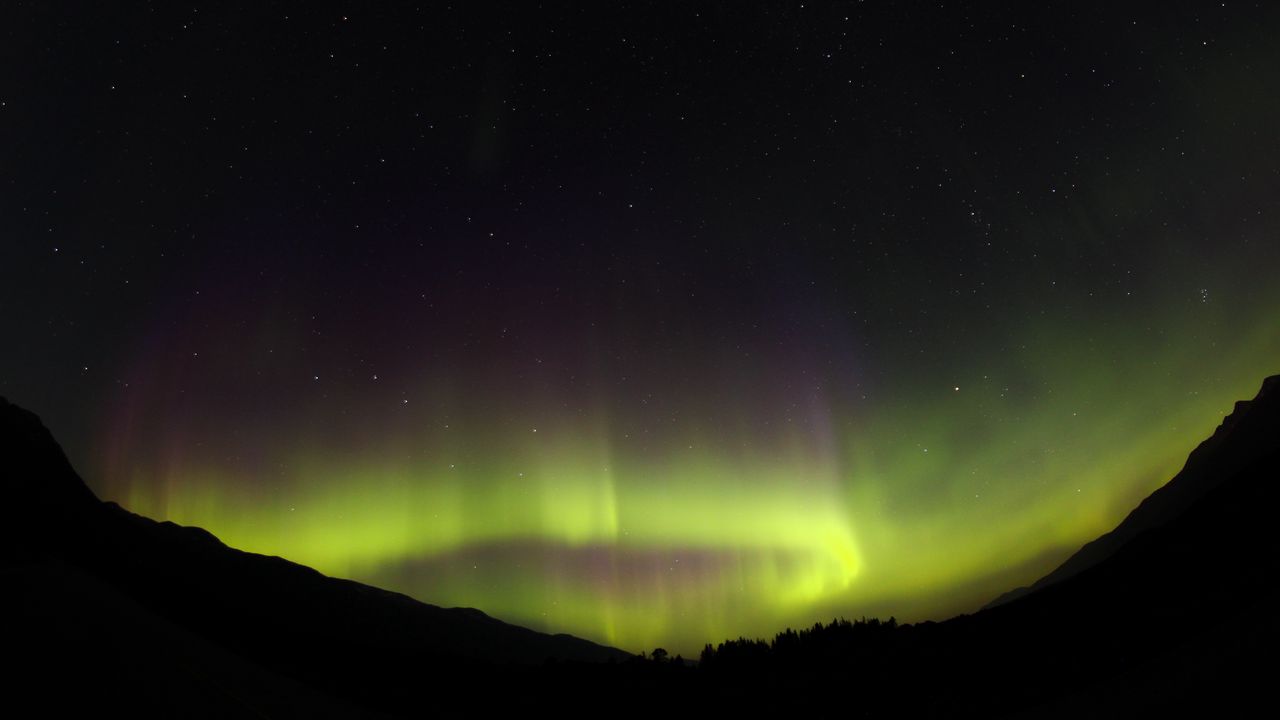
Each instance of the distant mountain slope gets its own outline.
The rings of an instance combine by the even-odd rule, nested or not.
[[[1038,702],[1064,716],[1097,715],[1101,702],[1111,716],[1151,715],[1155,709],[1184,713],[1199,709],[1227,717],[1247,713],[1252,702],[1271,701],[1275,645],[1280,639],[1280,617],[1274,612],[1280,600],[1280,533],[1275,532],[1280,491],[1280,379],[1271,376],[1253,401],[1238,404],[1230,419],[1192,454],[1179,478],[1199,482],[1193,501],[1167,494],[1153,506],[1170,514],[1164,522],[1132,532],[1107,558],[1014,601],[937,626],[948,629],[935,640],[957,652],[982,644],[989,660],[984,667],[1025,688],[1039,687]],[[1185,485],[1171,490],[1192,495]]]
[[[1276,439],[1273,434],[1280,411],[1274,397],[1280,390],[1280,376],[1271,376],[1265,380],[1256,398],[1251,401],[1239,401],[1211,436],[1191,452],[1183,469],[1168,482],[1145,499],[1113,530],[1086,544],[1057,568],[1031,585],[1006,592],[984,607],[991,608],[1070,578],[1108,558],[1143,532],[1170,523],[1224,481],[1275,448]]]
[[[389,694],[419,692],[426,677],[443,678],[467,668],[508,665],[538,666],[547,661],[598,662],[627,660],[631,654],[567,635],[549,635],[502,622],[473,609],[434,607],[403,595],[332,577],[286,560],[231,549],[203,529],[153,521],[97,499],[71,467],[60,448],[36,416],[0,398],[0,491],[5,499],[0,532],[0,570],[18,592],[5,593],[2,609],[34,654],[44,653],[40,638],[64,640],[69,655],[84,654],[72,646],[87,635],[106,634],[120,641],[109,652],[96,644],[94,654],[141,667],[169,667],[155,653],[224,658],[212,664],[224,667],[234,657],[241,666],[227,674],[243,681],[264,677],[300,679],[264,685],[280,688],[310,686],[294,694],[313,698],[331,691],[362,704],[385,705]],[[129,645],[121,625],[137,630],[136,646]],[[65,638],[64,627],[81,627],[81,633]],[[215,686],[202,681],[190,684],[192,689]]]
[[[0,609],[7,655],[20,660],[16,673],[0,674],[0,697],[40,701],[49,714],[108,709],[134,716],[355,717],[383,711],[410,717],[515,715],[549,711],[558,717],[689,715],[760,717],[1120,717],[1172,715],[1241,716],[1272,702],[1275,646],[1280,645],[1280,534],[1274,531],[1280,498],[1280,379],[1272,377],[1253,401],[1240,404],[1210,439],[1195,449],[1178,478],[1144,502],[1104,559],[998,607],[936,623],[818,628],[807,634],[785,633],[786,642],[731,641],[705,653],[702,668],[651,662],[591,663],[572,660],[627,657],[571,637],[539,635],[468,610],[445,610],[356,583],[329,578],[287,561],[233,551],[202,530],[147,520],[99,501],[85,488],[33,415],[0,404],[0,491],[8,493],[3,507]],[[571,661],[540,665],[542,657],[561,657]]]
[[[1181,498],[1182,482],[1148,505],[1169,513],[1165,521],[1127,535],[1106,558],[1063,579],[996,607],[942,621],[900,626],[826,627],[770,644],[747,641],[729,642],[705,653],[705,683],[724,697],[746,696],[744,714],[800,716],[925,717],[1244,717],[1274,703],[1275,648],[1280,644],[1280,533],[1276,532],[1280,493],[1280,397],[1276,378],[1269,378],[1253,402],[1238,405],[1230,420],[1194,452],[1180,478],[1198,477],[1194,501]],[[774,700],[773,707],[761,712],[761,698]]]

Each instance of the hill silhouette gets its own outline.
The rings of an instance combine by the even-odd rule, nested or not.
[[[1031,585],[1006,592],[985,607],[995,607],[1078,574],[1106,559],[1144,532],[1170,523],[1226,480],[1274,450],[1275,437],[1267,432],[1275,427],[1275,418],[1248,418],[1250,414],[1274,412],[1274,393],[1280,393],[1280,376],[1272,376],[1265,381],[1258,397],[1251,401],[1239,401],[1211,436],[1192,451],[1183,469],[1172,479],[1141,502],[1115,529],[1088,543],[1057,568]]]
[[[725,684],[739,684],[752,675],[757,688],[772,683],[781,696],[855,676],[859,686],[876,689],[860,706],[866,714],[1104,717],[1194,712],[1240,714],[1257,702],[1269,704],[1280,622],[1274,611],[1280,601],[1280,538],[1274,530],[1280,490],[1280,377],[1272,376],[1252,402],[1242,403],[1193,454],[1178,479],[1155,493],[1117,529],[1091,547],[1107,549],[1106,557],[1078,565],[1000,605],[939,623],[899,626],[893,623],[838,621],[800,633],[783,632],[771,642],[740,640],[704,650],[704,669],[717,670]],[[822,699],[814,707],[831,707]]]
[[[293,702],[276,703],[277,683],[314,706],[329,706],[329,693],[374,706],[395,705],[396,687],[421,689],[423,674],[452,676],[470,667],[544,664],[549,661],[594,663],[629,659],[631,654],[567,635],[549,635],[499,621],[475,609],[435,607],[394,592],[331,577],[287,560],[231,549],[205,530],[148,519],[96,498],[72,468],[63,452],[35,415],[0,399],[0,455],[4,464],[5,521],[0,529],[9,588],[5,611],[26,650],[36,656],[50,652],[47,668],[83,656],[86,648],[105,665],[93,671],[107,674],[136,665],[164,674],[204,699],[231,697],[231,706],[261,712],[260,704],[294,707]],[[187,666],[165,667],[164,656],[185,657]],[[107,647],[89,639],[112,641]]]
[[[6,678],[8,696],[39,700],[49,709],[110,708],[131,714],[224,717],[425,716],[444,710],[479,715],[549,710],[564,716],[681,714],[895,716],[1113,716],[1170,712],[1237,712],[1268,699],[1280,626],[1276,616],[1280,539],[1274,531],[1280,474],[1280,377],[1270,377],[1254,400],[1239,404],[1212,436],[1192,452],[1184,469],[1118,526],[1031,588],[975,614],[914,625],[871,619],[784,630],[770,641],[741,638],[707,646],[696,669],[657,651],[646,661],[572,637],[544,635],[503,623],[476,611],[433,607],[397,594],[326,576],[288,561],[231,550],[205,531],[145,519],[93,497],[35,415],[0,402],[0,456],[5,464],[4,605],[9,649],[21,669]]]

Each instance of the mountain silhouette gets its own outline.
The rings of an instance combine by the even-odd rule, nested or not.
[[[747,716],[1110,717],[1174,713],[1239,714],[1270,700],[1280,628],[1280,534],[1275,531],[1280,488],[1280,376],[1266,378],[1256,399],[1239,403],[1171,481],[1148,498],[1119,525],[1038,583],[971,615],[911,625],[873,620],[782,631],[772,642],[744,639],[706,646],[699,666],[637,658],[575,638],[542,634],[497,621],[475,610],[444,609],[354,582],[334,579],[289,561],[232,550],[203,530],[148,520],[94,497],[35,416],[0,400],[0,448],[5,506],[0,614],[7,623],[5,648],[18,669],[2,677],[4,695],[56,711],[110,709],[132,715],[204,717],[344,717],[553,712],[560,716],[694,714]]]
[[[1064,715],[1090,714],[1104,700],[1111,713],[1184,712],[1197,707],[1206,712],[1243,711],[1270,693],[1276,643],[1280,640],[1280,620],[1274,611],[1280,601],[1280,537],[1275,530],[1280,488],[1280,375],[1267,378],[1253,401],[1239,402],[1214,433],[1191,453],[1183,470],[1139,505],[1116,529],[1088,545],[1019,598],[953,622],[979,634],[1008,677],[1022,677],[1029,693],[1039,685],[1042,702]],[[1040,673],[1051,668],[1076,681],[1075,688],[1046,686]]]
[[[1280,645],[1280,582],[1280,534],[1275,531],[1280,488],[1280,377],[1269,377],[1253,401],[1240,403],[1211,438],[1200,444],[1177,477],[1146,500],[1118,529],[1096,543],[1065,573],[974,614],[913,625],[835,622],[806,631],[780,633],[772,642],[741,640],[706,648],[702,656],[707,683],[724,694],[748,685],[767,697],[791,698],[761,714],[860,714],[864,716],[993,717],[1119,717],[1200,714],[1237,716],[1272,703],[1276,647]],[[812,688],[837,688],[852,681],[860,688],[855,712],[829,694],[814,694]]]
[[[567,635],[549,635],[499,621],[475,609],[434,607],[397,593],[325,575],[290,561],[231,549],[205,530],[152,520],[99,500],[78,476],[57,443],[35,415],[0,399],[0,451],[5,517],[0,529],[8,587],[3,610],[14,631],[8,639],[33,656],[45,655],[46,668],[74,669],[88,650],[106,667],[80,668],[83,678],[118,675],[130,666],[143,667],[201,698],[209,716],[265,713],[264,707],[334,708],[330,693],[361,705],[384,705],[400,686],[421,691],[424,675],[448,677],[491,666],[537,666],[552,662],[593,663],[628,660],[632,654]],[[30,683],[49,679],[29,663]],[[176,669],[159,659],[166,655],[180,663]],[[352,715],[350,706],[335,714]]]
[[[1275,450],[1276,394],[1280,392],[1280,375],[1266,378],[1257,397],[1251,401],[1238,401],[1213,434],[1192,451],[1183,469],[1168,482],[1145,499],[1113,530],[1088,543],[1053,571],[1030,585],[1006,592],[985,606],[991,608],[1072,577],[1106,559],[1144,532],[1166,525],[1174,520],[1222,483]]]

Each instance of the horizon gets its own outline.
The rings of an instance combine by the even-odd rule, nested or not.
[[[705,644],[852,617],[945,620],[1043,576],[1169,480],[1238,400],[1251,399],[1280,356],[1280,215],[1275,214],[1280,108],[1268,86],[1280,55],[1267,29],[1280,24],[1279,8],[944,8],[929,12],[862,3],[749,8],[677,7],[442,9],[31,8],[17,15],[0,93],[0,115],[15,132],[0,200],[0,338],[0,393],[40,414],[93,492],[141,515],[205,528],[234,548],[274,555],[440,606],[474,607],[500,620],[640,652],[660,647],[692,659]]]
[[[563,632],[631,652],[644,653],[657,646],[694,660],[704,645],[742,637],[768,639],[786,629],[802,629],[837,618],[894,617],[902,624],[944,620],[956,615],[974,612],[1004,592],[1027,585],[1051,571],[1084,544],[1113,529],[1146,495],[1162,486],[1181,469],[1191,451],[1211,434],[1236,402],[1253,398],[1256,387],[1219,406],[1224,407],[1199,429],[1189,422],[1185,434],[1195,436],[1162,464],[1168,472],[1127,505],[1116,503],[1106,515],[1089,517],[1091,522],[1062,544],[1009,567],[997,567],[974,579],[961,573],[959,582],[943,586],[935,597],[913,598],[909,603],[891,593],[870,596],[870,600],[862,600],[850,582],[817,602],[799,603],[778,602],[778,613],[758,619],[754,624],[735,627],[726,622],[702,635],[647,629],[640,635],[608,635],[592,614],[560,616],[556,619],[522,614],[526,606],[519,604],[481,604],[493,596],[464,584],[461,589],[433,587],[422,591],[414,583],[417,578],[380,573],[378,560],[360,562],[347,559],[357,551],[331,550],[329,544],[307,542],[322,530],[298,533],[281,532],[263,539],[243,530],[281,511],[275,507],[265,511],[245,505],[234,506],[229,516],[220,519],[208,514],[208,507],[148,508],[146,497],[126,499],[102,496],[99,487],[103,484],[85,476],[85,483],[105,501],[113,501],[134,512],[160,520],[201,527],[212,532],[231,547],[266,555],[276,555],[330,574],[405,593],[418,600],[443,607],[474,607],[498,619],[552,634]],[[563,550],[572,562],[599,549],[590,545],[575,545],[570,539]],[[503,550],[504,540],[475,542],[478,557],[486,557],[485,551]],[[509,567],[495,562],[497,572],[490,571],[492,581],[510,582]],[[405,511],[383,507],[373,514],[381,520]],[[680,552],[668,552],[667,567],[679,568]],[[504,542],[537,547],[537,542],[518,536]],[[443,573],[438,570],[424,574],[429,582],[437,581]],[[620,543],[624,556],[634,546]],[[459,598],[457,602],[441,601],[439,596]],[[892,567],[888,569],[901,578],[901,570]],[[779,513],[765,519],[776,522]],[[854,567],[853,583],[860,568]],[[1104,482],[1109,478],[1104,473],[1099,479]],[[456,542],[465,548],[468,541]],[[1116,438],[1123,444],[1129,438]],[[199,521],[212,518],[213,523]],[[984,569],[992,568],[977,562]]]

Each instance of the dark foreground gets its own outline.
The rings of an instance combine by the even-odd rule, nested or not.
[[[142,518],[92,496],[36,416],[0,401],[0,458],[5,496],[0,600],[6,656],[15,664],[0,683],[9,712],[30,704],[43,716],[73,712],[174,717],[420,717],[522,713],[580,716],[737,715],[760,716],[1119,716],[1179,712],[1273,712],[1270,686],[1277,668],[1280,544],[1275,528],[1280,467],[1280,378],[1272,377],[1254,401],[1242,403],[1190,457],[1185,469],[1119,526],[1040,582],[974,615],[906,627],[891,621],[835,622],[763,641],[730,641],[705,651],[698,666],[647,660],[569,636],[542,634],[500,622],[474,610],[438,608],[368,586],[326,577],[309,568],[228,548],[207,532]]]

